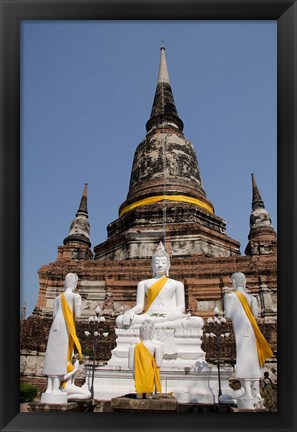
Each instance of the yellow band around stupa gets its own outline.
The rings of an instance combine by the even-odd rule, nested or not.
[[[120,217],[121,217],[127,212],[141,206],[152,204],[165,200],[172,201],[183,202],[193,204],[206,210],[210,213],[213,214],[214,212],[213,207],[210,205],[198,199],[183,195],[160,195],[162,196],[157,196],[149,197],[133,203],[124,207],[120,213]]]

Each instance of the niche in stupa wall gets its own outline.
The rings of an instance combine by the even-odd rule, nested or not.
[[[102,310],[106,292],[105,280],[80,280],[80,287],[78,291],[82,298],[81,315],[81,319],[87,318],[95,315],[95,309],[98,305]]]
[[[222,245],[217,246],[208,242],[209,241],[205,241],[200,237],[194,236],[191,238],[185,236],[185,239],[172,240],[171,244],[172,246],[172,256],[185,256],[202,255],[212,257],[229,257],[231,254],[230,249],[225,247]]]
[[[51,310],[53,311],[54,305],[54,299],[47,299],[46,304],[46,309]]]
[[[220,311],[223,311],[223,307],[222,302],[221,300],[197,300],[196,303],[198,312],[209,312],[213,313],[213,310],[216,308],[214,307],[218,307]]]

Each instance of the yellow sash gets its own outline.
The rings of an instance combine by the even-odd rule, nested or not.
[[[149,393],[154,392],[154,386],[156,386],[156,391],[161,392],[160,372],[158,367],[156,365],[155,360],[151,353],[146,347],[141,340],[135,347],[134,359],[135,377],[135,387],[137,393]]]
[[[168,279],[168,277],[164,276],[163,277],[159,279],[149,287],[147,294],[147,305],[145,311],[147,311],[152,303],[160,292],[163,287]]]
[[[63,313],[69,333],[68,351],[67,356],[67,362],[71,361],[74,343],[78,351],[81,360],[82,358],[82,354],[81,345],[76,334],[74,312],[72,312],[66,300],[64,293],[62,293],[61,296],[61,302]]]
[[[241,292],[237,291],[235,293],[238,297],[247,316],[251,324],[255,334],[257,348],[259,363],[260,367],[262,367],[266,359],[274,356],[273,352],[260,330],[246,298]]]

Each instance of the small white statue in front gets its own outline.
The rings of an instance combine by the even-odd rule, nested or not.
[[[78,276],[73,273],[67,273],[65,280],[65,291],[60,295],[55,298],[53,314],[53,322],[50,331],[45,356],[43,373],[48,376],[48,383],[46,391],[41,395],[41,403],[67,403],[67,393],[61,388],[60,384],[67,372],[67,365],[70,361],[73,355],[74,345],[77,349],[81,359],[82,357],[81,345],[76,334],[75,323],[75,318],[81,316],[81,297],[78,293],[74,293],[78,280]]]
[[[136,306],[126,311],[123,315],[119,315],[116,320],[116,326],[119,328],[139,327],[145,319],[153,319],[156,328],[189,329],[201,329],[205,323],[201,317],[192,317],[189,313],[185,314],[185,295],[184,286],[182,282],[169,278],[170,259],[161,241],[152,259],[153,277],[139,282],[137,288],[137,293]]]
[[[68,401],[79,400],[90,399],[91,397],[91,392],[87,389],[85,389],[74,384],[74,377],[79,367],[79,360],[75,360],[74,364],[70,361],[68,362],[67,367],[67,373],[63,378],[63,379],[60,384],[62,389],[67,393],[67,399]]]
[[[137,398],[152,398],[152,392],[161,393],[160,371],[159,368],[161,367],[163,356],[163,350],[162,343],[153,339],[154,333],[154,322],[151,320],[145,320],[140,327],[140,342],[137,343],[130,346],[128,356],[128,365],[129,369],[133,370],[133,377],[135,381],[135,387],[137,395]]]
[[[236,364],[235,375],[240,381],[245,393],[237,399],[238,407],[243,408],[253,409],[255,404],[261,399],[259,384],[262,375],[261,368],[267,358],[273,357],[273,353],[271,349],[260,330],[256,321],[258,317],[258,307],[256,298],[252,295],[246,292],[246,279],[243,273],[236,272],[232,274],[231,279],[234,291],[230,291],[227,287],[223,288],[224,295],[224,302],[225,316],[232,319],[236,345]]]

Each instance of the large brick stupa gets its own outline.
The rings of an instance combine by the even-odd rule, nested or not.
[[[129,190],[126,198],[119,208],[119,218],[107,225],[108,238],[92,250],[87,203],[87,185],[85,185],[79,207],[63,245],[59,246],[56,261],[39,268],[39,294],[33,315],[23,322],[21,328],[21,358],[23,362],[22,373],[31,379],[41,376],[41,365],[53,309],[54,298],[63,291],[64,278],[69,271],[79,275],[79,291],[83,299],[82,315],[77,325],[83,347],[88,345],[83,332],[87,325],[87,318],[94,314],[94,309],[98,305],[102,308],[110,334],[107,340],[99,346],[99,359],[108,360],[111,349],[115,344],[113,329],[116,316],[135,304],[137,283],[151,275],[151,256],[161,239],[171,258],[170,275],[185,284],[187,312],[205,318],[212,316],[215,305],[222,309],[222,287],[229,284],[232,272],[239,271],[246,275],[248,288],[258,299],[260,316],[259,324],[276,354],[277,284],[277,244],[276,235],[253,174],[252,179],[252,211],[250,217],[250,230],[244,257],[240,253],[240,243],[226,235],[226,222],[215,213],[214,206],[209,200],[204,189],[194,147],[183,134],[183,122],[178,116],[169,79],[164,47],[161,47],[160,70],[151,115],[146,124],[147,135],[136,148],[131,174]],[[225,361],[234,359],[234,351],[231,347],[225,354]],[[34,369],[34,356],[39,356],[40,365]]]

